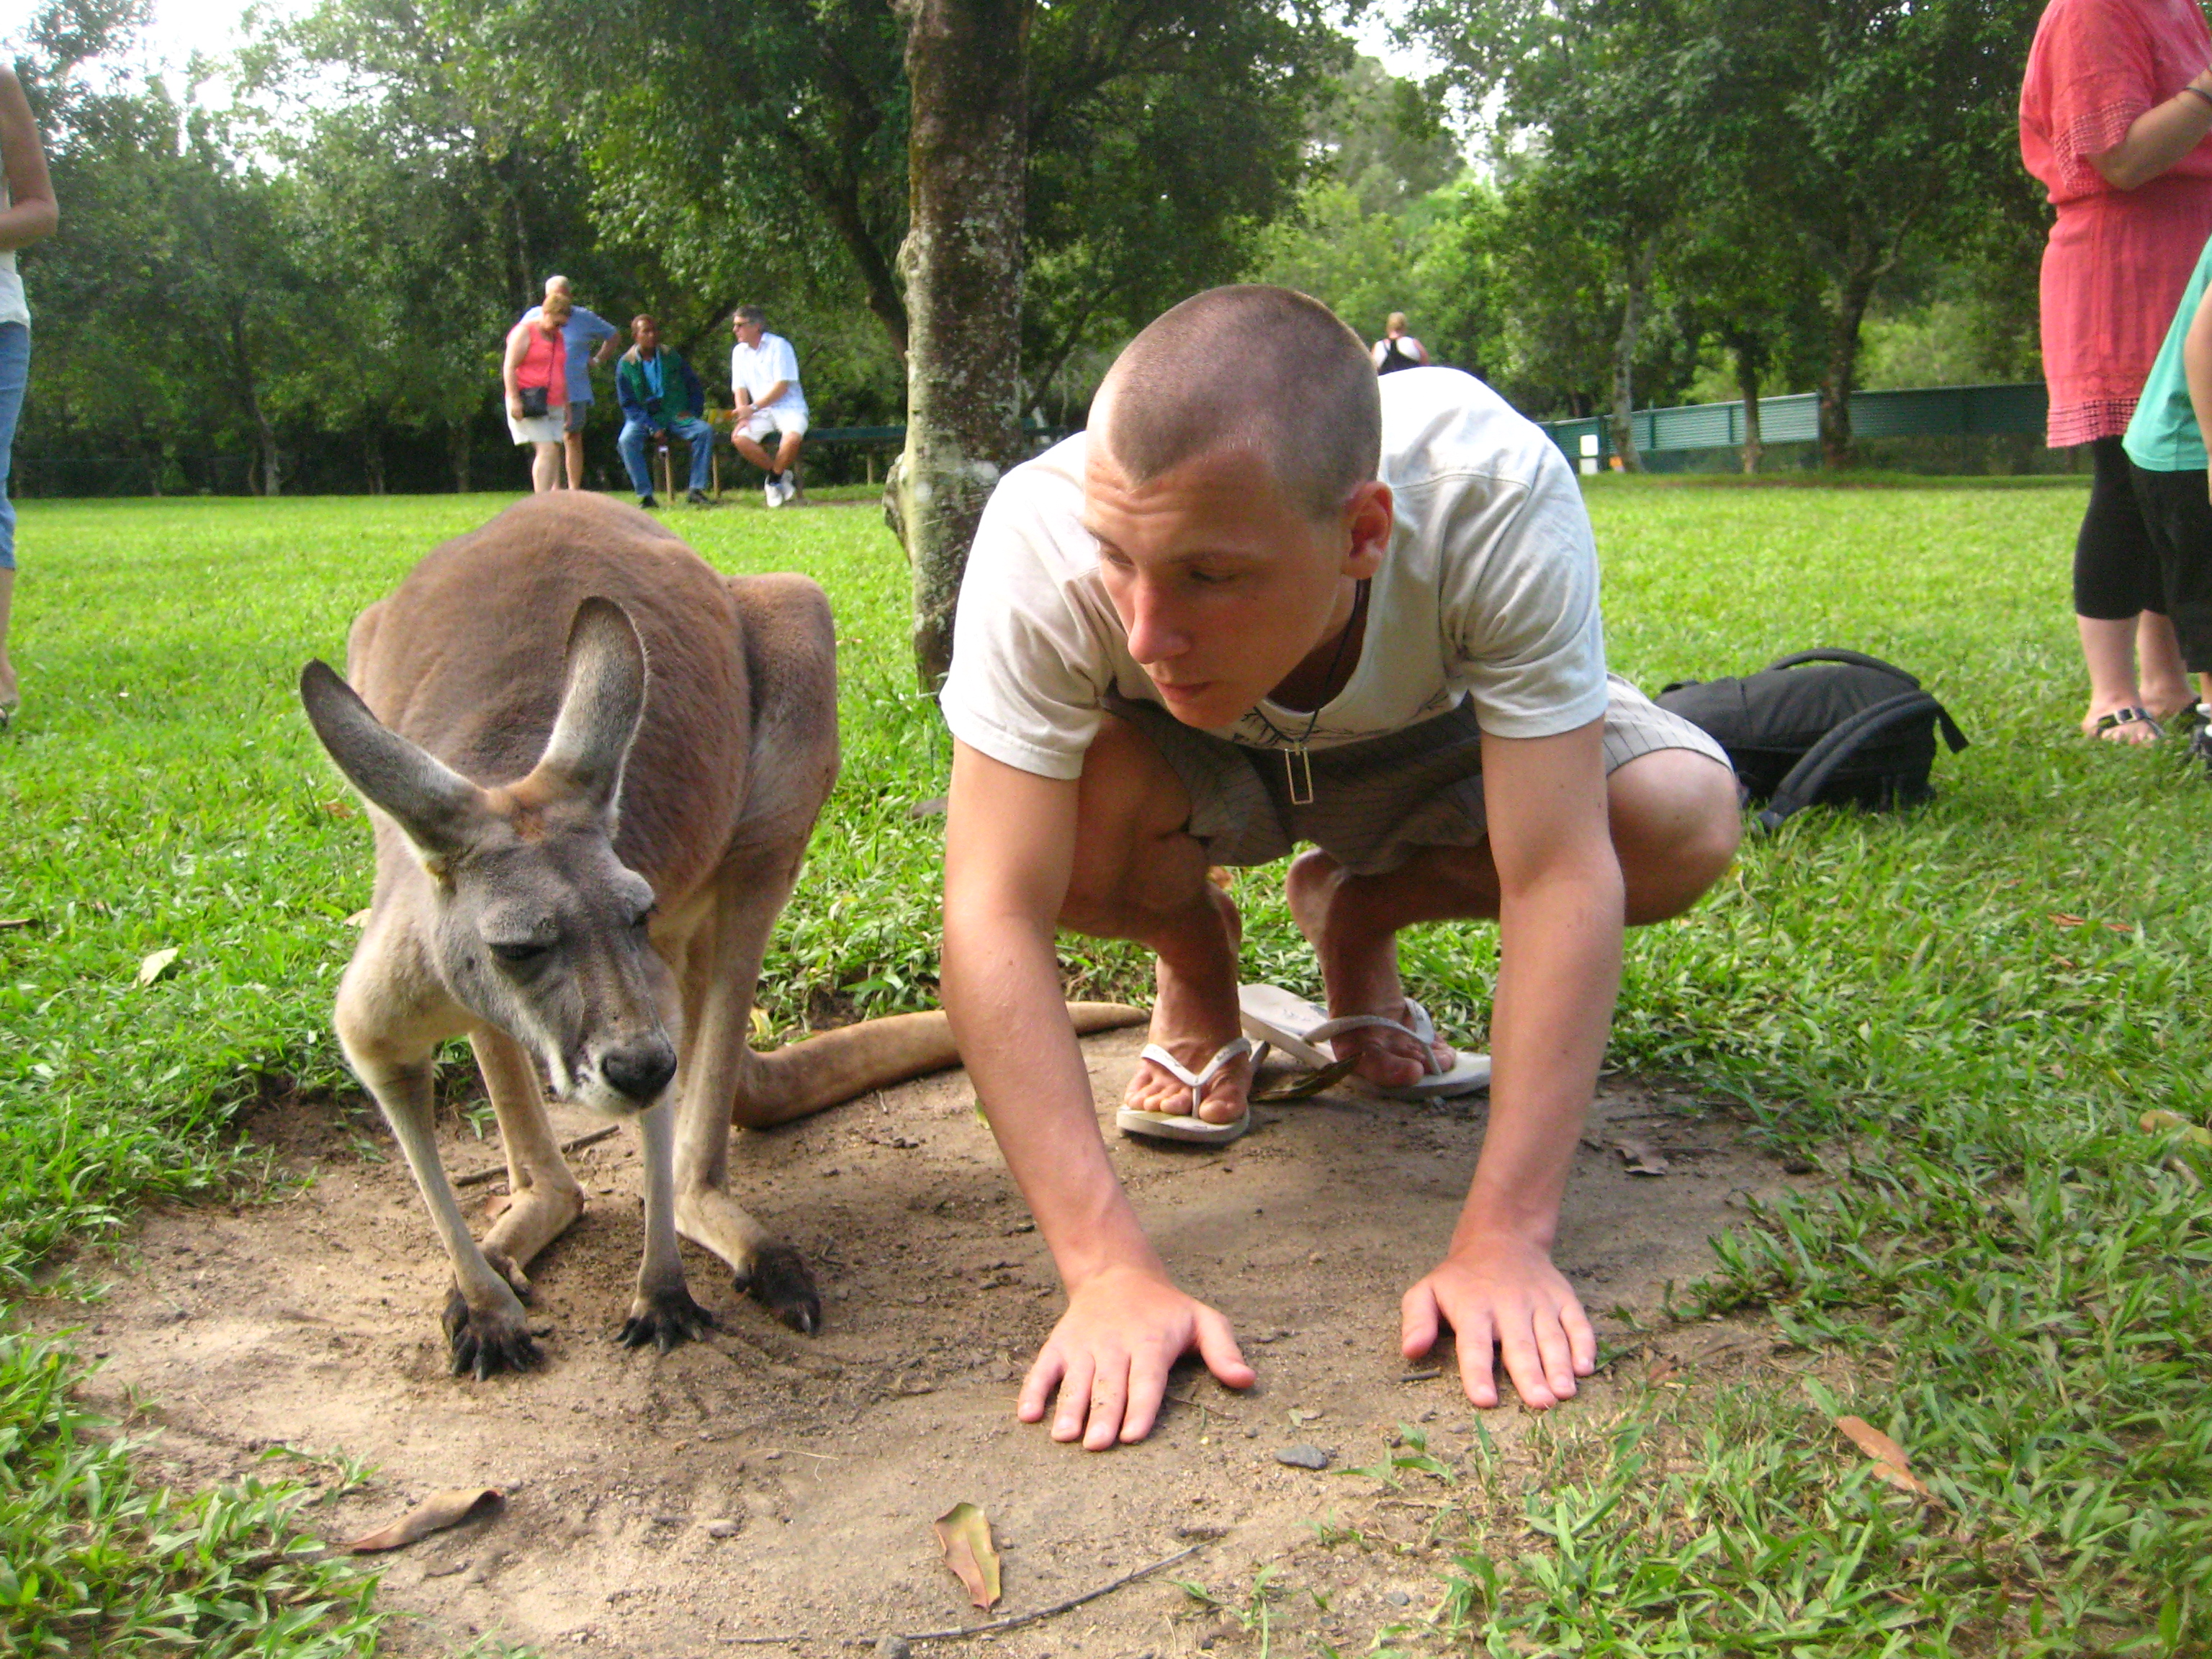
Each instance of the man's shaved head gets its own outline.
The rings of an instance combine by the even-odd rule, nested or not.
[[[1224,448],[1245,449],[1263,460],[1289,501],[1316,519],[1335,513],[1359,484],[1376,477],[1381,455],[1378,380],[1365,343],[1320,302],[1290,289],[1261,284],[1215,288],[1187,300],[1152,322],[1121,354],[1102,385],[1093,428],[1116,464],[1139,486],[1200,455]]]

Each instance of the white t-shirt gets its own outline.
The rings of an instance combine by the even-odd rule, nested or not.
[[[784,337],[763,331],[757,348],[736,343],[732,349],[731,374],[732,387],[742,387],[756,399],[779,381],[787,382],[787,390],[771,404],[756,404],[757,410],[805,416],[809,411],[801,389],[795,351]]]
[[[1596,556],[1589,524],[1573,473],[1553,442],[1481,382],[1457,370],[1426,368],[1382,379],[1382,456],[1379,476],[1392,487],[1397,522],[1371,588],[1360,657],[1346,687],[1320,711],[1304,745],[1316,750],[1395,732],[1453,708],[1468,696],[1484,731],[1514,739],[1559,735],[1602,716],[1607,702]],[[1109,690],[1132,700],[1163,701],[1127,650],[1126,635],[1099,576],[1096,541],[1080,526],[1085,434],[1079,434],[1008,472],[988,503],[965,569],[942,709],[955,737],[1014,769],[1061,780],[1079,776]],[[1290,748],[1312,717],[1264,702],[1218,736],[1262,748]]]
[[[17,269],[15,250],[0,251],[0,325],[14,322],[28,326],[31,321],[25,289]],[[12,200],[3,177],[0,177],[0,210],[11,205]]]
[[[1425,349],[1415,337],[1405,334],[1398,337],[1397,343],[1401,355],[1412,360],[1416,366],[1420,366],[1425,356]],[[1371,356],[1378,369],[1385,360],[1390,342],[1387,338],[1375,343],[1371,349]]]

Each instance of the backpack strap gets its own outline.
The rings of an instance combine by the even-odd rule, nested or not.
[[[1903,681],[1910,687],[1917,689],[1920,684],[1917,678],[1894,665],[1866,653],[1839,647],[1808,650],[1788,654],[1768,665],[1768,672],[1812,663],[1824,662],[1843,664],[1873,669],[1889,674]]]
[[[1968,746],[1967,739],[1940,702],[1924,690],[1904,692],[1860,710],[1825,734],[1790,770],[1756,821],[1769,834],[1815,798],[1832,774],[1868,740],[1893,727],[1933,717],[1954,754]]]

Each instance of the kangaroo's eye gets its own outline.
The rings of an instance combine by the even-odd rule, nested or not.
[[[551,947],[545,945],[532,943],[498,943],[489,945],[492,953],[502,962],[516,965],[529,963],[544,957]]]

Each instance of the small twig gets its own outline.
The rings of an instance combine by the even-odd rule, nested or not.
[[[1164,1397],[1171,1401],[1200,1410],[1203,1413],[1219,1416],[1228,1422],[1240,1421],[1237,1415],[1207,1404],[1194,1396],[1182,1396],[1168,1394]]]
[[[26,927],[34,925],[35,918],[27,917],[0,919],[0,929],[9,929]]]
[[[992,1620],[972,1626],[905,1634],[902,1639],[911,1642],[963,1639],[1033,1623],[1071,1610],[1197,1553],[1204,1545],[1194,1544],[1176,1553],[1135,1570],[1111,1582],[1056,1604],[1033,1612]]]
[[[559,1149],[564,1158],[611,1137],[619,1132],[621,1125],[611,1125],[563,1142]],[[503,1163],[453,1179],[451,1184],[457,1188],[486,1183],[507,1173],[507,1166]]]

